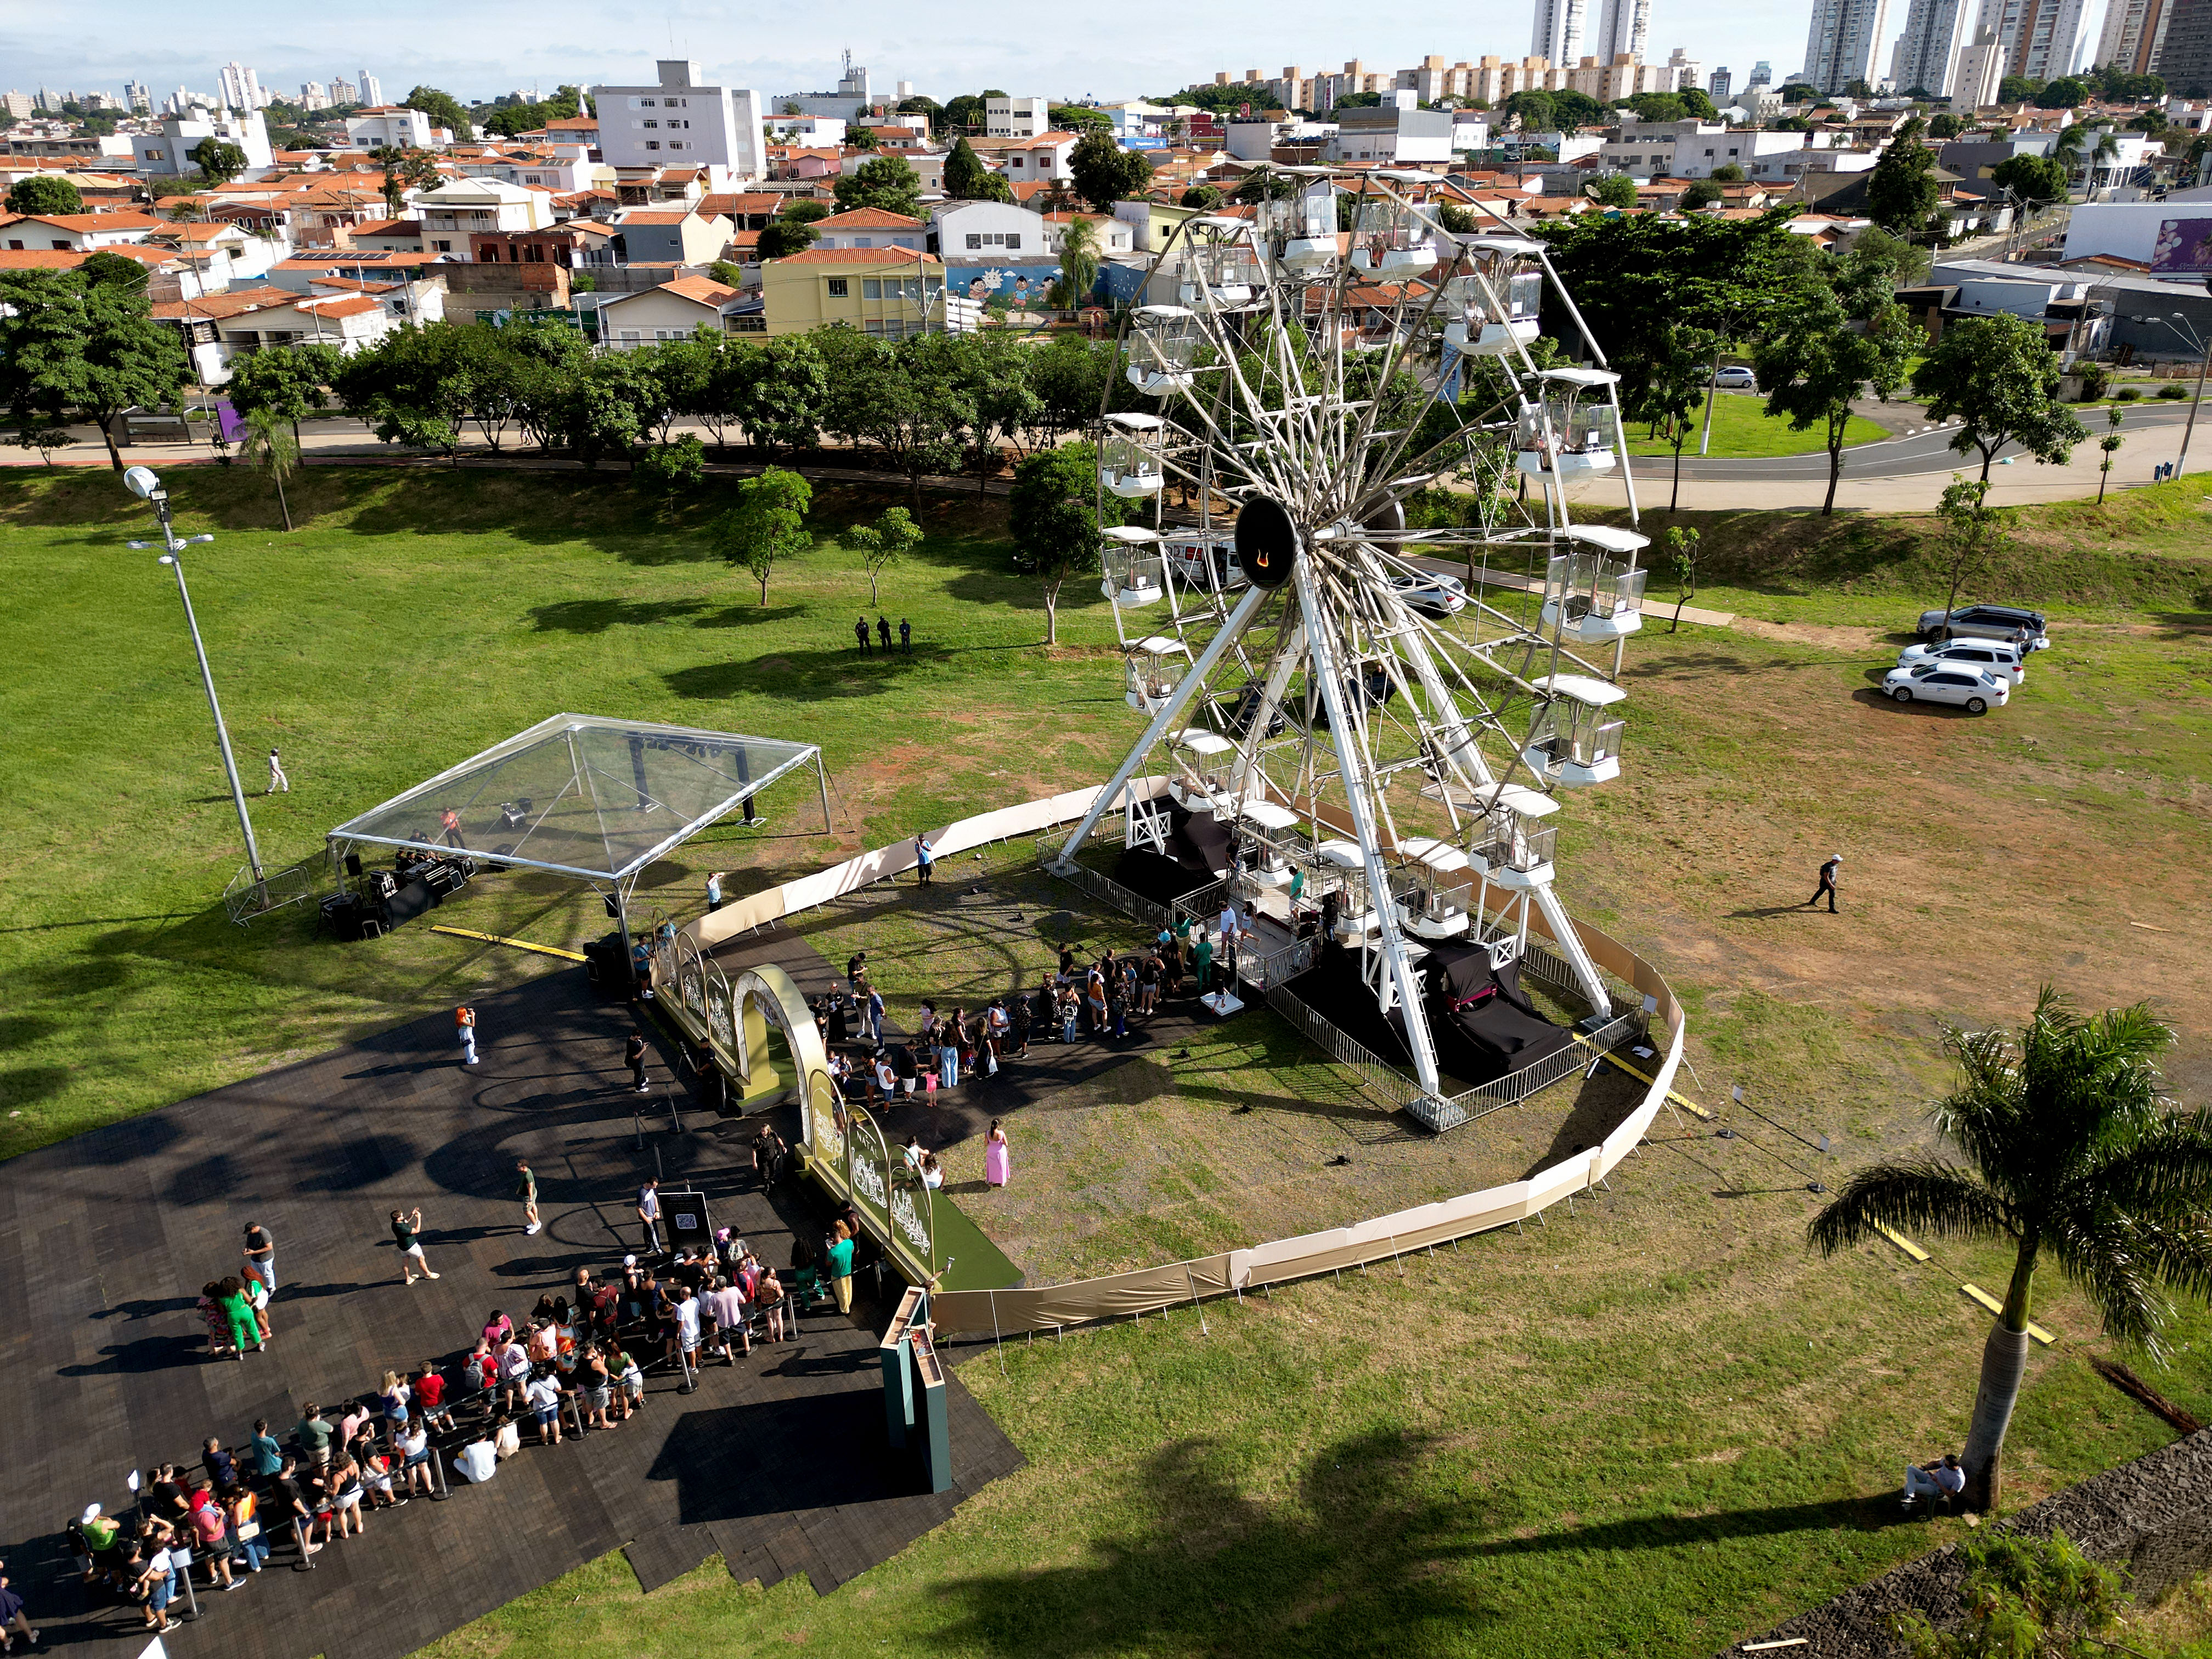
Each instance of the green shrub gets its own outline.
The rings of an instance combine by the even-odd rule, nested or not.
[[[2160,389],[2157,395],[2160,399],[2178,400],[2189,397],[2188,389],[2179,384],[2169,383]]]
[[[2140,389],[2133,386],[2127,386],[2120,389],[2115,395],[2115,401],[2126,402],[2137,400],[2141,396]]]

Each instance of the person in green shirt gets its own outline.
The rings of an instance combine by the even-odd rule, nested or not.
[[[525,1230],[526,1236],[533,1236],[542,1229],[538,1206],[538,1190],[534,1173],[526,1160],[517,1159],[518,1181],[516,1195],[523,1204],[526,1224]]]
[[[1198,993],[1203,996],[1208,989],[1208,979],[1213,955],[1213,947],[1209,939],[1201,934],[1194,946],[1195,970]]]
[[[841,1312],[849,1314],[852,1308],[852,1281],[854,1243],[844,1221],[835,1223],[832,1238],[825,1254],[833,1296]]]
[[[402,1259],[404,1282],[410,1286],[418,1276],[434,1280],[441,1275],[429,1269],[417,1236],[422,1229],[422,1216],[419,1207],[410,1212],[392,1211],[391,1220],[391,1230]]]
[[[319,1468],[326,1466],[330,1458],[330,1448],[333,1432],[332,1425],[323,1419],[319,1407],[311,1401],[303,1407],[303,1417],[293,1431],[294,1437],[311,1462]]]
[[[80,1528],[87,1542],[95,1553],[106,1550],[113,1545],[119,1532],[119,1525],[114,1518],[103,1513],[97,1504],[88,1508],[80,1523]]]
[[[281,1471],[283,1461],[282,1446],[270,1432],[267,1419],[255,1420],[249,1444],[255,1475],[263,1478],[272,1477]]]

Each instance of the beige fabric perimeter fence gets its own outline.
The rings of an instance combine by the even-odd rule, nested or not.
[[[999,1291],[941,1292],[931,1297],[932,1317],[940,1332],[1015,1334],[1156,1311],[1216,1296],[1354,1267],[1512,1224],[1595,1185],[1639,1144],[1664,1102],[1681,1060],[1685,1029],[1682,1011],[1660,973],[1624,945],[1583,922],[1574,927],[1593,962],[1651,1000],[1668,1039],[1664,1058],[1638,1105],[1599,1146],[1571,1156],[1529,1178],[1335,1229],[1193,1260],[1050,1286]],[[914,868],[916,860],[911,841],[863,854],[832,868],[729,904],[683,930],[703,951],[744,932]],[[933,855],[939,860],[1003,839],[1030,835],[1082,816],[1101,791],[1092,787],[959,820],[931,836]],[[1164,793],[1167,779],[1150,776],[1130,785],[1139,799]],[[1531,913],[1532,929],[1553,937],[1540,915]]]

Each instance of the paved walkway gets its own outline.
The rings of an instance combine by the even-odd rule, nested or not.
[[[338,1402],[370,1390],[386,1366],[457,1363],[493,1306],[518,1317],[581,1266],[606,1269],[639,1243],[630,1196],[653,1169],[706,1193],[714,1223],[732,1225],[769,1261],[787,1261],[793,1230],[817,1224],[810,1188],[759,1193],[749,1171],[751,1123],[690,1111],[681,1134],[668,1128],[668,1054],[656,1052],[642,1136],[619,1057],[630,1011],[593,1000],[575,969],[479,1002],[482,1066],[462,1071],[444,1014],[0,1165],[0,1315],[10,1362],[0,1423],[12,1467],[0,1498],[0,1555],[49,1643],[135,1655],[146,1644],[134,1611],[83,1607],[58,1532],[89,1500],[125,1511],[129,1468],[194,1458],[208,1432],[238,1444],[259,1415],[283,1434],[307,1400]],[[325,1547],[313,1573],[293,1571],[290,1547],[244,1590],[202,1597],[206,1629],[181,1632],[171,1644],[243,1659],[383,1659],[404,1654],[580,1565],[622,1546],[648,1589],[720,1553],[736,1577],[772,1583],[800,1571],[824,1594],[947,1519],[960,1497],[1019,1465],[1020,1455],[954,1377],[949,1385],[957,1486],[938,1498],[885,1443],[875,1332],[888,1310],[864,1302],[856,1319],[816,1314],[800,1340],[704,1372],[692,1396],[655,1372],[643,1415],[579,1443],[522,1451],[489,1485],[373,1517],[368,1537]],[[210,1359],[194,1302],[201,1281],[234,1270],[246,1221],[268,1224],[278,1244],[273,1346],[241,1361]],[[398,1206],[422,1206],[435,1281],[403,1289],[386,1222]],[[511,1193],[518,1155],[538,1173],[545,1231],[526,1239]]]

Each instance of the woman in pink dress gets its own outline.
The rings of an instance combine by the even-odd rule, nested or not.
[[[998,1119],[992,1121],[987,1138],[986,1166],[987,1182],[993,1188],[1003,1188],[1006,1184],[1010,1170],[1009,1143]]]

